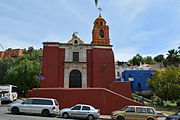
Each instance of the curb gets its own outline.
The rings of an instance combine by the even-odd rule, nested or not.
[[[97,119],[108,120],[112,120],[111,116],[109,115],[99,115],[101,116]]]

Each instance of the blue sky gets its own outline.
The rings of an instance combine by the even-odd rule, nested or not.
[[[94,20],[98,17],[98,12],[97,8],[94,3],[94,0],[0,0],[0,42],[5,49],[10,48],[28,48],[28,46],[33,46],[38,49],[38,48],[42,47],[42,42],[66,42],[71,39],[72,32],[78,31],[78,37],[86,43],[90,43],[92,40],[92,32],[93,24]],[[99,0],[99,6],[101,6],[103,10],[102,15],[105,18],[110,29],[110,38],[113,48],[116,60],[127,61],[138,53],[144,56],[155,56],[159,54],[166,54],[168,50],[173,49],[177,49],[180,44],[180,0]],[[0,51],[2,51],[1,47]]]

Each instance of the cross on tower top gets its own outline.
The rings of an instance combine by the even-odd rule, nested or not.
[[[99,11],[99,17],[101,17],[102,8],[99,7],[98,9]]]
[[[74,39],[76,37],[77,38],[78,31],[77,33],[76,31],[72,33],[74,34],[72,35]]]

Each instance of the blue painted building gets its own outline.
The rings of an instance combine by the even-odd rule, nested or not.
[[[130,81],[130,83],[131,81],[132,91],[149,91],[153,89],[147,87],[146,84],[147,86],[147,80],[152,77],[152,73],[156,71],[152,70],[126,70],[122,72],[122,78],[118,80]]]

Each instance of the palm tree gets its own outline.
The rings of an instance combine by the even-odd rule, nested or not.
[[[167,65],[171,65],[178,66],[180,63],[180,55],[179,55],[177,50],[173,49],[171,50],[169,50],[167,55],[168,55],[166,59],[166,61]]]

